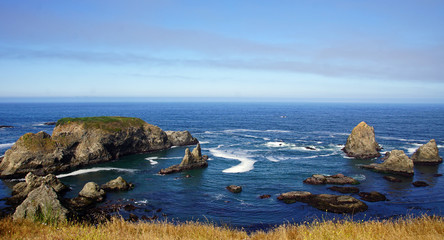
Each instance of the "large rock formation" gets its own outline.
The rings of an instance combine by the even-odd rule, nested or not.
[[[134,186],[132,183],[129,183],[120,176],[115,179],[108,182],[102,185],[101,188],[106,191],[126,191],[131,189],[135,187]]]
[[[307,203],[312,206],[320,210],[325,211],[336,213],[355,213],[368,210],[368,206],[361,201],[353,197],[346,195],[317,194],[312,194],[309,192],[295,191],[281,194],[278,199],[283,201],[287,203],[293,203],[297,201]]]
[[[349,157],[353,157],[359,159],[365,159],[379,157],[380,155],[379,151],[381,148],[377,142],[376,143],[375,137],[374,128],[368,125],[364,122],[361,122],[354,128],[348,138],[345,146],[343,150]]]
[[[342,174],[338,174],[330,176],[315,174],[310,177],[304,180],[303,182],[307,184],[317,185],[326,184],[333,184],[342,185],[347,184],[351,184],[355,185],[360,183],[359,182],[353,178],[346,176]]]
[[[199,143],[196,147],[191,153],[188,147],[185,151],[185,155],[181,163],[177,165],[174,165],[165,169],[161,169],[158,174],[169,174],[197,168],[204,168],[208,166],[207,160],[208,156],[204,155],[203,157],[201,154],[201,148]]]
[[[167,137],[168,135],[168,140],[173,144],[171,145],[178,146],[194,145],[200,142],[195,138],[187,131],[166,131]]]
[[[0,177],[5,178],[15,178],[22,177],[30,172],[40,175],[63,172],[83,166],[116,159],[123,155],[160,150],[169,148],[173,145],[168,138],[167,134],[158,127],[147,123],[142,120],[137,118],[115,117],[88,117],[86,118],[63,118],[58,121],[53,131],[52,136],[44,132],[40,132],[36,134],[28,133],[24,135],[13,145],[11,149],[7,150],[3,159],[0,164]],[[183,145],[194,143],[195,139],[191,137],[178,140],[174,138],[173,142]]]
[[[376,170],[376,171],[392,173],[408,176],[412,176],[414,173],[413,165],[413,161],[405,155],[404,151],[400,150],[392,150],[391,152],[387,153],[387,156],[383,163],[379,164],[373,163],[375,164],[365,165],[361,167]]]
[[[57,194],[62,194],[69,189],[68,186],[65,185],[53,175],[49,174],[46,176],[38,176],[30,172],[25,176],[25,182],[18,183],[13,187],[12,192],[12,197],[7,199],[7,203],[11,205],[17,205],[21,203],[27,196],[31,191],[41,186],[41,185],[45,185],[49,187],[52,187]]]
[[[42,184],[41,186],[35,189],[29,193],[27,197],[22,204],[17,207],[13,215],[13,220],[22,219],[37,220],[45,222],[50,222],[63,221],[67,219],[68,210],[64,207],[62,205],[56,192],[52,187]]]
[[[439,151],[435,140],[433,139],[428,142],[428,143],[421,146],[415,151],[411,158],[413,160],[414,164],[421,164],[432,165],[442,163],[442,159],[439,155]]]

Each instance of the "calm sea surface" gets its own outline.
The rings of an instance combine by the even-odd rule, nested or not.
[[[138,207],[133,213],[150,217],[156,214],[160,217],[181,221],[190,220],[200,220],[254,229],[287,222],[301,222],[318,218],[331,219],[351,216],[322,212],[303,203],[286,204],[275,199],[280,193],[301,190],[316,193],[335,193],[322,186],[305,185],[302,181],[313,174],[332,174],[341,173],[356,178],[362,183],[358,186],[361,191],[378,191],[386,195],[389,201],[372,203],[367,202],[369,209],[365,212],[353,215],[353,219],[371,219],[405,215],[435,214],[443,216],[444,200],[444,177],[433,177],[437,173],[444,173],[442,165],[431,167],[415,167],[415,175],[411,178],[403,178],[403,183],[392,183],[382,179],[384,175],[360,168],[359,164],[380,163],[381,159],[357,160],[347,158],[341,150],[354,126],[363,121],[374,127],[377,141],[384,147],[383,152],[395,149],[403,150],[410,156],[416,148],[434,138],[440,147],[440,155],[444,157],[444,105],[419,105],[280,103],[63,103],[15,104],[0,104],[0,125],[11,125],[15,128],[0,129],[0,157],[22,135],[28,132],[36,133],[40,131],[52,132],[53,126],[44,126],[43,122],[56,121],[61,117],[110,116],[125,116],[138,117],[165,130],[188,130],[201,142],[203,153],[210,156],[209,168],[164,176],[156,174],[159,170],[180,162],[186,147],[179,147],[155,153],[126,156],[113,162],[91,166],[71,173],[59,175],[60,179],[72,188],[67,197],[76,196],[86,182],[93,181],[102,184],[120,175],[137,186],[134,190],[122,193],[108,193],[107,200],[112,202],[131,203]],[[17,182],[2,181],[0,185],[0,198],[10,196],[11,186]],[[224,188],[232,184],[240,185],[244,188],[241,194],[232,194]],[[414,188],[410,182],[418,180],[427,181],[431,186],[423,188]],[[259,199],[262,194],[271,194],[271,199]],[[123,210],[119,213],[126,218],[129,213]],[[0,207],[5,207],[4,201],[0,201]],[[183,178],[187,174],[191,174],[192,178]],[[155,213],[160,207],[163,212]]]

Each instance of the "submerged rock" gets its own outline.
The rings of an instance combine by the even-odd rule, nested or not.
[[[442,163],[443,159],[439,156],[439,152],[435,139],[431,139],[428,143],[421,146],[414,152],[411,158],[412,159],[414,164],[418,164],[433,165],[437,164]]]
[[[179,146],[194,145],[199,143],[199,141],[195,138],[187,131],[166,131],[167,137],[168,135],[168,140],[175,146]]]
[[[101,188],[106,191],[127,191],[134,188],[134,185],[131,183],[129,183],[120,176],[115,179],[108,182],[102,185]]]
[[[185,171],[186,170],[201,168],[204,168],[208,166],[207,160],[208,156],[204,155],[203,157],[201,154],[201,148],[199,143],[196,147],[191,153],[188,147],[185,151],[185,155],[181,163],[177,165],[174,165],[165,169],[161,169],[158,174],[168,174]]]
[[[393,182],[402,182],[402,180],[398,178],[391,176],[384,176],[383,178],[388,181]]]
[[[124,117],[88,117],[84,118],[63,118],[58,121],[51,135],[44,132],[25,134],[8,150],[0,164],[0,178],[20,178],[31,172],[40,175],[63,172],[88,165],[109,161],[125,155],[168,149],[173,145],[172,141],[178,144],[186,144],[196,141],[189,133],[184,135],[188,136],[184,139],[178,137],[177,143],[174,137],[170,140],[165,132],[158,127],[147,123],[141,119]],[[174,132],[169,135],[174,136]]]
[[[384,161],[383,163],[379,164],[373,163],[375,164],[366,165],[362,166],[363,168],[372,169],[376,171],[393,173],[407,176],[411,176],[414,174],[413,165],[413,161],[405,155],[404,151],[400,150],[393,150],[386,156],[388,156]]]
[[[226,187],[227,190],[233,193],[240,193],[242,191],[242,187],[240,186],[234,185],[230,185]]]
[[[51,174],[44,176],[38,176],[30,172],[25,177],[25,182],[18,183],[13,187],[12,192],[12,196],[7,199],[7,204],[12,205],[17,205],[21,203],[27,196],[31,191],[41,186],[42,185],[46,185],[53,188],[57,194],[61,194],[69,190],[68,186],[62,183],[55,175]]]
[[[334,184],[341,185],[348,184],[352,184],[354,185],[359,184],[359,181],[350,177],[345,176],[342,174],[338,174],[330,176],[324,175],[315,174],[310,177],[304,180],[303,182],[307,184],[317,185],[326,184]]]
[[[261,199],[266,199],[271,197],[271,195],[267,194],[265,194],[258,197]]]
[[[345,146],[343,150],[349,157],[353,157],[359,159],[367,159],[372,158],[379,157],[381,148],[377,142],[376,143],[375,137],[374,128],[368,125],[364,122],[361,122],[354,128],[348,138]]]
[[[61,203],[56,192],[52,187],[43,184],[30,192],[25,200],[16,209],[13,215],[13,219],[16,220],[20,219],[39,220],[45,222],[53,222],[64,221],[67,219],[68,211]]]
[[[387,200],[385,195],[382,194],[378,192],[374,191],[370,192],[360,192],[359,195],[360,196],[362,200],[370,202],[385,201]]]
[[[334,187],[329,187],[328,189],[342,193],[359,193],[360,190],[356,187],[346,187],[332,186]]]
[[[57,122],[45,122],[44,125],[50,126],[55,125],[56,125]]]
[[[429,184],[423,181],[415,181],[417,182],[413,182],[412,185],[414,185],[416,187],[424,187],[429,186]]]
[[[3,128],[13,128],[13,126],[5,125],[0,125],[0,129]]]

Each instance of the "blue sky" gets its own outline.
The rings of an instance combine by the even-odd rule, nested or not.
[[[180,99],[195,98],[280,100],[307,100],[389,102],[444,102],[444,2],[431,0],[411,1],[256,1],[144,1],[140,0],[34,1],[1,0],[0,8],[0,95],[3,99],[20,97],[51,98],[69,97],[74,98],[175,98]]]

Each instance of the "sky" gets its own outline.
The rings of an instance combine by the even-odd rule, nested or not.
[[[0,4],[0,100],[21,98],[52,99],[112,99],[233,99],[275,101],[298,101],[431,102],[444,103],[444,0],[404,0],[384,1],[344,0],[270,1],[256,0],[214,1],[88,0],[42,0],[38,1],[2,0]]]

